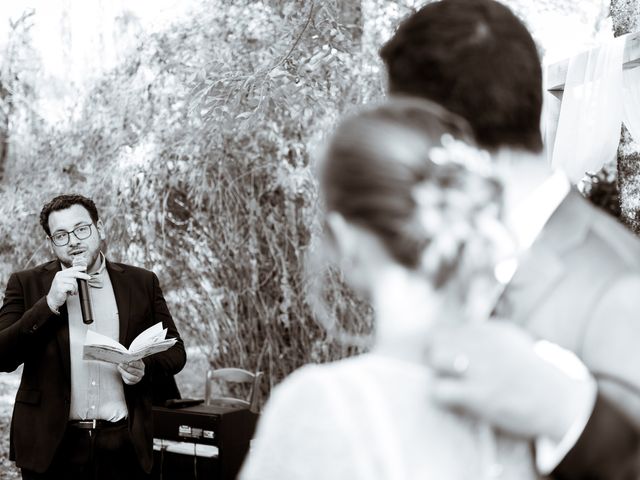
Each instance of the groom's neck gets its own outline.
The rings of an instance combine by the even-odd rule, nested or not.
[[[523,201],[527,198],[546,180],[551,176],[552,171],[543,153],[535,153],[521,150],[507,149],[505,148],[491,154],[498,168],[499,175],[504,185],[504,197],[505,209],[507,214],[519,205]]]

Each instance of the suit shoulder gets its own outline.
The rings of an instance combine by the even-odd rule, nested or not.
[[[615,218],[601,209],[591,205],[589,201],[585,199],[585,202],[591,210],[591,231],[613,252],[629,267],[635,269],[640,269],[640,238]]]
[[[36,275],[40,275],[43,271],[59,269],[59,265],[57,260],[52,260],[43,263],[28,269],[19,270],[12,273],[20,278],[24,278]]]
[[[115,270],[119,270],[137,276],[145,278],[150,278],[156,275],[152,271],[139,267],[123,263],[115,262],[109,262],[111,268]]]

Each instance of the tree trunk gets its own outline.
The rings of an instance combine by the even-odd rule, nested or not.
[[[640,139],[632,139],[628,131],[623,125],[620,143],[617,156],[617,168],[620,197],[621,220],[636,234],[640,234]],[[640,30],[640,0],[611,0],[610,10],[614,28],[615,37]]]
[[[10,101],[11,103],[10,93],[4,86],[1,80],[0,82],[0,184],[4,180],[6,163],[8,156],[9,134],[9,123]]]
[[[338,2],[339,8],[338,14],[340,23],[349,27],[352,33],[354,42],[361,41],[363,30],[363,21],[362,0],[343,2]]]

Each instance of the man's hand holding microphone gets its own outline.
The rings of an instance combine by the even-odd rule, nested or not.
[[[57,272],[54,278],[49,291],[46,297],[48,306],[54,313],[59,314],[59,309],[66,301],[69,295],[77,295],[79,288],[79,281],[84,281],[84,286],[91,277],[86,272],[87,267],[85,258],[77,257],[74,260],[74,265],[68,268]]]

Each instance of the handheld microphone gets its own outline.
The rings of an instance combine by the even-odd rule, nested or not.
[[[79,299],[83,323],[88,325],[93,323],[93,318],[90,295],[89,286],[86,280],[82,279],[77,279]],[[87,262],[84,257],[76,256],[73,260],[73,266],[84,266],[86,272]]]

